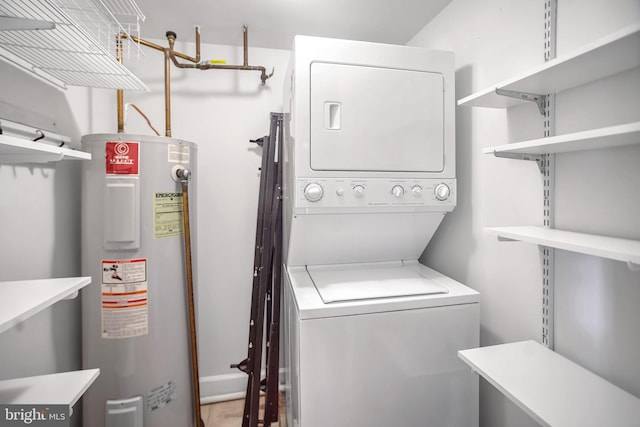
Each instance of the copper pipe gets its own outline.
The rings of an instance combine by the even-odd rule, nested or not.
[[[156,50],[163,51],[165,48],[152,42],[130,35],[126,33],[121,33],[120,37],[124,39],[124,38],[128,38],[137,43],[143,46],[151,48]]]
[[[185,251],[185,263],[187,291],[187,297],[189,320],[192,386],[195,423],[194,426],[203,426],[201,415],[200,398],[197,343],[196,322],[192,266],[192,258],[191,249],[189,213],[189,185],[190,171],[186,169],[179,169],[176,174],[181,181],[182,187],[183,230]]]
[[[243,46],[244,60],[243,65],[244,67],[248,67],[248,28],[245,24],[243,27]]]
[[[200,54],[200,44],[201,46],[200,39],[200,31],[199,27],[196,26],[196,58],[194,58],[195,60],[191,62],[197,63],[200,62],[201,57]]]
[[[119,38],[123,39],[128,38],[135,42],[141,45],[160,51],[164,51],[166,48],[152,42],[130,35],[126,33],[121,33]],[[196,57],[191,57],[183,53],[178,52],[174,52],[175,56],[188,61],[196,63],[200,61],[200,32],[199,27],[196,27]]]
[[[124,93],[123,89],[117,89],[117,133],[124,133]],[[117,60],[121,65],[123,60],[122,40],[119,36],[116,40],[116,50]]]
[[[267,79],[273,75],[273,71],[268,75],[264,66],[248,66],[248,42],[247,37],[248,31],[246,26],[244,26],[244,65],[237,65],[215,64],[206,63],[186,64],[179,63],[176,58],[181,57],[178,52],[174,52],[174,47],[176,36],[174,32],[167,32],[167,39],[169,43],[169,56],[176,67],[186,69],[186,68],[203,70],[214,69],[239,70],[256,71],[260,71],[262,84],[264,85]],[[199,39],[196,39],[197,50],[199,53]]]
[[[168,138],[172,136],[171,127],[171,107],[170,84],[170,62],[169,53],[168,49],[163,49],[164,55],[164,81],[165,103],[165,134]]]
[[[118,62],[122,63],[122,39],[129,39],[141,45],[163,52],[165,61],[164,68],[165,113],[165,134],[168,138],[172,136],[171,125],[171,110],[170,87],[170,58],[168,49],[152,42],[121,32],[117,38],[117,46]],[[124,112],[123,90],[117,89],[118,118],[118,133],[124,133]],[[200,32],[199,27],[196,27],[196,57],[191,57],[185,54],[178,52],[172,53],[177,57],[196,63],[200,61]]]
[[[117,133],[124,133],[124,115],[123,110],[124,110],[123,106],[124,102],[123,90],[118,88],[117,93]]]

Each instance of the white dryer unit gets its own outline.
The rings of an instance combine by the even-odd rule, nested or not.
[[[287,420],[290,426],[441,426],[474,427],[478,424],[478,380],[457,357],[457,350],[478,346],[479,324],[478,293],[424,266],[417,261],[445,215],[455,208],[457,192],[455,174],[454,66],[452,53],[411,47],[296,36],[285,88],[284,248],[285,306],[285,369]]]
[[[453,53],[409,47],[297,36],[285,86],[285,224],[284,257],[288,265],[323,264],[418,259],[447,211],[452,211],[456,204],[454,74]]]

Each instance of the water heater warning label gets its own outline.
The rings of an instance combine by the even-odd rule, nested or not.
[[[106,142],[105,145],[106,169],[106,174],[111,175],[116,174],[139,175],[139,142]]]
[[[189,164],[190,160],[190,154],[189,147],[171,144],[168,144],[168,162],[173,163],[178,163]]]
[[[102,338],[126,338],[148,334],[148,288],[146,270],[146,259],[131,259],[129,260],[102,260],[101,306],[102,320]]]

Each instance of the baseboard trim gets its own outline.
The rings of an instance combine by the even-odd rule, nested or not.
[[[203,405],[211,404],[215,403],[229,401],[233,400],[244,399],[247,392],[243,391],[241,392],[233,393],[211,396],[201,397],[200,401],[202,406]]]
[[[209,376],[205,377],[200,377],[200,389],[201,403],[206,404],[233,399],[244,398],[246,392],[247,380],[247,374],[239,373]]]
[[[204,377],[200,377],[200,398],[201,404],[207,404],[244,398],[246,393],[248,375],[244,373],[238,372],[238,373],[218,375]],[[281,367],[279,374],[280,378],[280,388],[282,389],[284,371]],[[262,376],[265,376],[263,371]]]

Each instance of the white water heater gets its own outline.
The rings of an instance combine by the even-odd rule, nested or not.
[[[195,175],[197,149],[195,144],[172,138],[122,134],[96,134],[82,137],[83,149],[92,153],[92,161],[84,163],[82,178],[82,275],[92,276],[92,285],[82,291],[83,367],[101,369],[101,375],[83,397],[83,425],[89,427],[160,427],[193,426],[194,412],[190,363],[190,342],[186,288],[182,215],[182,186],[174,178],[176,168],[187,168]],[[191,234],[195,236],[195,221],[191,220]],[[189,188],[194,195],[193,179]],[[192,199],[191,212],[195,212]]]

